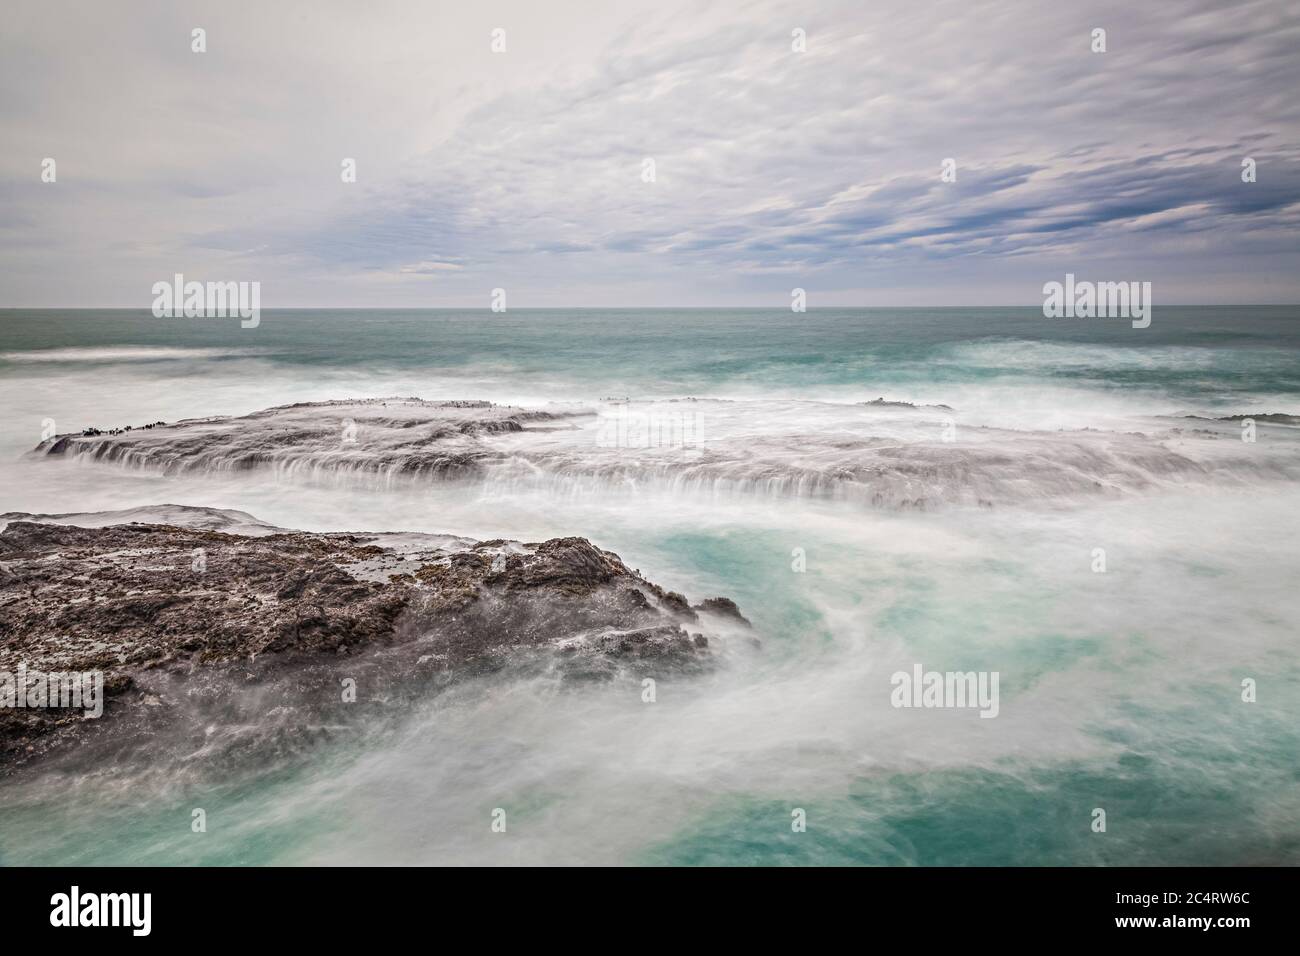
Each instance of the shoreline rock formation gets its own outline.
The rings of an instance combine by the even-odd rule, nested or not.
[[[528,409],[481,402],[394,398],[300,403],[234,416],[51,437],[34,448],[31,460],[54,468],[61,459],[113,465],[168,476],[261,473],[278,481],[335,484],[367,488],[416,488],[446,481],[524,487],[741,494],[836,499],[885,510],[1067,504],[1084,497],[1114,497],[1198,485],[1236,486],[1298,477],[1291,425],[1274,416],[1259,417],[1271,440],[1246,447],[1219,439],[1237,436],[1226,422],[1194,430],[1153,420],[1151,432],[1086,429],[1023,430],[959,424],[946,406],[919,406],[879,399],[855,405],[789,403],[777,409],[760,402],[716,400],[619,403],[607,407],[567,404]]]
[[[489,671],[530,655],[569,678],[597,678],[650,668],[656,674],[706,667],[726,639],[743,636],[750,626],[731,600],[716,597],[694,605],[646,580],[615,555],[577,536],[530,543],[501,540],[479,542],[453,536],[295,532],[268,528],[243,513],[231,513],[229,523],[248,533],[140,522],[89,527],[51,521],[90,520],[96,516],[0,515],[0,658],[0,671],[103,672],[106,701],[102,718],[89,720],[76,710],[0,708],[0,772],[85,745],[88,754],[145,746],[162,732],[200,750],[227,713],[276,713],[282,732],[344,721],[342,680],[352,679],[365,705],[383,700],[394,709],[459,676]],[[179,519],[192,509],[198,525],[220,523],[218,511],[167,507]]]

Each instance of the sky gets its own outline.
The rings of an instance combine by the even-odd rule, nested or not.
[[[1300,302],[1300,4],[1293,2],[1002,2],[563,0],[428,2],[134,2],[5,0],[0,73],[0,307],[149,307],[158,280],[260,281],[262,307],[484,307],[499,287],[512,307],[790,306],[792,288],[805,288],[808,306],[1041,305],[1043,283],[1064,278],[1150,282],[1160,304]],[[1244,158],[1255,159],[1256,182],[1241,181]],[[193,29],[205,30],[206,52],[192,51]],[[356,182],[343,182],[343,160],[356,160]],[[55,182],[42,182],[44,159],[55,159]],[[1106,52],[1093,52],[1096,28],[1105,29]],[[955,182],[941,175],[947,158],[955,161]]]

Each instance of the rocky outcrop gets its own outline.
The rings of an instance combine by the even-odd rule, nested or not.
[[[180,476],[256,472],[288,482],[327,483],[371,489],[412,488],[449,481],[579,492],[587,488],[831,498],[889,511],[1056,504],[1203,485],[1234,486],[1300,477],[1289,438],[1278,430],[1293,427],[1282,414],[1256,416],[1262,430],[1285,440],[1230,444],[1217,439],[1232,427],[1208,420],[1204,429],[1169,428],[1154,419],[1152,433],[1083,429],[1021,430],[957,423],[950,407],[889,400],[883,397],[857,404],[709,400],[616,401],[600,405],[555,404],[534,410],[488,403],[401,398],[329,401],[282,406],[245,415],[83,431],[49,438],[34,448],[32,458],[50,469],[74,461]]]
[[[47,754],[76,749],[76,743],[133,748],[166,726],[200,740],[211,733],[211,721],[234,709],[248,722],[246,702],[264,699],[279,715],[281,730],[339,721],[347,678],[374,702],[399,707],[456,677],[528,660],[567,676],[590,678],[651,665],[659,670],[704,667],[725,640],[748,627],[731,601],[716,598],[693,607],[630,570],[618,556],[576,536],[526,544],[428,535],[320,534],[271,530],[240,514],[259,533],[235,534],[195,527],[142,523],[83,527],[9,515],[0,537],[0,672],[104,672],[106,705],[97,721],[68,710],[0,708],[0,763],[10,768]],[[196,521],[212,525],[212,509],[196,509]]]
[[[137,426],[89,427],[76,434],[56,436],[40,443],[34,451],[40,456],[75,457],[174,474],[266,469],[296,476],[316,475],[413,480],[465,479],[479,475],[485,462],[499,454],[487,440],[533,429],[545,431],[591,414],[588,409],[528,410],[477,401],[425,401],[414,397],[301,403],[275,407],[239,417],[216,417]]]

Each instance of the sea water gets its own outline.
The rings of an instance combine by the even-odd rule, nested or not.
[[[207,767],[201,748],[180,763],[38,773],[0,785],[0,863],[37,863],[1194,864],[1300,863],[1298,496],[1294,482],[1243,474],[1238,481],[1154,482],[1147,491],[1081,496],[1034,488],[1017,504],[898,510],[811,494],[590,480],[489,470],[480,481],[385,488],[303,482],[258,472],[173,476],[24,455],[46,434],[250,411],[293,402],[392,395],[533,405],[698,398],[727,433],[836,435],[873,399],[946,407],[961,439],[970,430],[1143,432],[1204,427],[1236,442],[1236,415],[1300,414],[1300,316],[1293,307],[1157,308],[1149,329],[1098,319],[1045,319],[1039,309],[810,310],[265,311],[256,330],[222,319],[156,319],[147,311],[0,311],[0,511],[68,513],[175,504],[240,509],[274,525],[309,530],[425,531],[526,540],[581,534],[691,601],[726,594],[752,622],[762,648],[692,677],[658,674],[654,704],[619,682],[573,686],[533,672],[475,678],[431,694],[400,722],[333,738],[307,759],[275,760],[231,778]],[[891,707],[891,675],[913,668],[1000,674],[998,717],[960,709]],[[1259,444],[1292,457],[1295,426],[1260,423]],[[205,809],[206,833],[191,830],[193,809]],[[495,809],[506,810],[507,832],[492,830]],[[1243,701],[1243,679],[1255,681],[1256,700]]]

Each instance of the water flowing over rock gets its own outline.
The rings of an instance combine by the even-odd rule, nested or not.
[[[1190,430],[1153,417],[1150,431],[1022,430],[962,425],[951,408],[877,399],[857,404],[699,400],[562,405],[530,410],[470,401],[393,399],[294,404],[236,417],[202,419],[52,437],[35,448],[37,457],[111,463],[170,476],[262,470],[288,481],[358,482],[368,487],[464,480],[507,490],[535,486],[580,493],[596,487],[637,492],[657,488],[676,493],[733,493],[837,499],[872,508],[895,510],[1059,504],[1100,496],[1119,496],[1188,485],[1229,485],[1297,477],[1293,428],[1268,420],[1280,440],[1246,446],[1231,424]]]
[[[353,680],[359,707],[398,709],[450,680],[528,660],[574,679],[659,674],[705,667],[729,638],[743,637],[748,625],[730,600],[716,597],[693,607],[629,569],[618,556],[576,536],[539,542],[479,541],[446,535],[309,533],[273,529],[240,512],[164,506],[157,510],[181,524],[111,523],[113,516],[0,515],[0,672],[103,672],[107,703],[99,720],[65,709],[0,709],[0,763],[10,768],[44,755],[83,751],[83,756],[133,750],[163,736],[198,753],[213,734],[238,726],[255,728],[247,737],[308,735],[310,728],[347,723],[342,681]],[[252,534],[212,530],[214,525],[238,527]],[[115,516],[126,522],[148,508]]]

